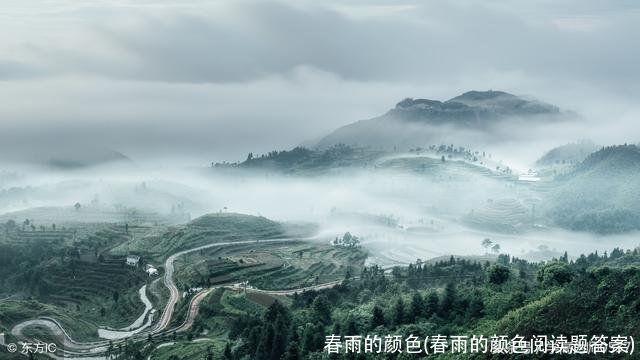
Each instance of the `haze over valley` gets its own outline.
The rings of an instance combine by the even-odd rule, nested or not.
[[[481,336],[492,346],[479,356],[504,359],[583,353],[589,358],[619,359],[640,337],[640,67],[640,6],[627,1],[443,1],[262,1],[134,0],[67,2],[9,0],[2,4],[0,31],[0,353],[2,359],[181,360],[247,360],[406,359],[409,350],[350,353],[345,337],[418,338],[435,358],[458,358],[453,336]],[[18,344],[49,344],[42,353],[23,354]],[[435,345],[442,335],[452,345],[439,354]]]

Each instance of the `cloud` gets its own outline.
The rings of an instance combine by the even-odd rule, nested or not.
[[[48,147],[97,142],[135,157],[181,155],[213,160],[236,159],[249,151],[259,152],[290,147],[352,121],[379,115],[405,97],[449,98],[469,89],[498,89],[537,96],[543,100],[616,125],[606,132],[610,141],[626,139],[631,120],[639,112],[635,103],[640,85],[640,49],[635,46],[640,29],[640,14],[634,6],[613,1],[607,5],[593,1],[568,1],[559,6],[555,1],[525,2],[478,1],[426,2],[418,1],[276,2],[143,1],[121,1],[6,3],[7,21],[0,25],[0,97],[0,148],[45,152]]]
[[[639,12],[601,12],[596,15],[549,13],[539,9],[533,22],[527,13],[475,2],[349,5],[333,6],[302,5],[283,2],[243,2],[228,5],[168,7],[134,7],[93,9],[98,21],[80,26],[91,38],[77,41],[85,47],[38,45],[41,52],[63,72],[87,72],[103,76],[148,81],[203,83],[245,82],[276,74],[285,74],[300,66],[307,66],[333,73],[342,78],[363,81],[402,81],[406,82],[443,81],[452,77],[472,76],[484,71],[521,71],[530,76],[546,76],[550,78],[603,83],[610,86],[635,86],[640,73],[630,71],[640,60],[640,50],[632,46],[619,46],[613,39],[624,39],[640,32]],[[73,14],[86,17],[86,11]]]

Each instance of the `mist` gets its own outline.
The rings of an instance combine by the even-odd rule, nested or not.
[[[453,177],[433,177],[386,169],[346,169],[337,173],[315,176],[293,176],[270,172],[241,169],[145,167],[113,164],[107,166],[69,171],[22,167],[21,172],[3,174],[3,188],[0,192],[0,221],[13,220],[20,224],[26,217],[32,224],[49,226],[53,223],[63,226],[79,223],[109,222],[122,223],[141,221],[163,226],[178,226],[207,213],[231,212],[262,216],[288,224],[313,224],[317,226],[316,241],[327,242],[348,232],[360,237],[362,245],[370,252],[369,262],[388,266],[449,255],[482,255],[485,251],[480,244],[482,239],[489,238],[500,245],[503,252],[536,261],[559,256],[567,250],[572,258],[593,251],[605,252],[620,246],[630,248],[638,246],[637,233],[605,236],[544,227],[516,233],[506,233],[477,227],[468,222],[469,216],[482,211],[492,202],[512,198],[528,199],[536,195],[525,188],[468,171]],[[421,157],[409,154],[398,154],[387,159]]]
[[[229,211],[261,215],[281,221],[317,222],[328,239],[344,231],[355,231],[373,244],[379,239],[405,239],[427,256],[474,250],[479,238],[501,236],[469,229],[461,219],[495,199],[518,197],[520,191],[488,178],[467,174],[449,183],[409,173],[359,170],[313,178],[261,173],[213,171],[211,163],[243,161],[249,152],[259,154],[305,145],[314,148],[315,141],[344,125],[380,116],[406,97],[445,100],[469,90],[500,90],[541,100],[576,115],[571,120],[536,123],[512,118],[487,131],[441,127],[406,127],[401,131],[429,135],[423,145],[452,144],[493,155],[493,164],[525,174],[547,150],[582,138],[604,145],[640,142],[634,129],[640,110],[636,101],[640,82],[640,52],[637,47],[615,44],[611,39],[637,40],[640,13],[635,5],[622,2],[599,3],[570,1],[537,8],[524,3],[512,5],[492,1],[440,4],[414,2],[365,4],[358,1],[320,4],[306,1],[234,2],[165,1],[156,3],[126,1],[94,3],[7,2],[1,27],[0,78],[0,175],[0,210],[4,219],[25,217],[39,207],[64,208],[57,216],[55,211],[38,211],[44,222],[73,218],[74,204],[79,203],[88,220],[90,208],[114,221],[127,221],[121,214],[136,210],[158,214],[158,221],[178,225],[208,212]],[[544,235],[504,237],[503,248],[518,253],[532,251],[544,243],[561,251],[552,239],[575,238],[571,251],[591,251],[610,240],[550,230]],[[435,233],[415,235],[406,229],[426,226]],[[396,221],[392,228],[375,223],[381,218]],[[78,166],[71,170],[54,167],[58,164]],[[439,243],[451,245],[451,249],[441,251]],[[627,237],[610,242],[627,244]]]

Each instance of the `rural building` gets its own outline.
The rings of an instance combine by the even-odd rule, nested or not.
[[[138,266],[139,261],[140,259],[140,257],[136,255],[128,255],[126,259],[126,264],[132,266]]]
[[[151,265],[147,265],[146,270],[149,276],[154,276],[158,275],[158,270],[154,267]]]

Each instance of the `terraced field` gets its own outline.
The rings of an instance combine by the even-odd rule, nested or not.
[[[25,219],[36,219],[39,224],[68,224],[99,223],[103,222],[114,223],[149,224],[158,223],[162,223],[172,220],[165,216],[161,215],[157,213],[124,208],[120,209],[109,208],[92,205],[87,205],[76,210],[73,206],[47,207],[37,207],[8,213],[0,215],[0,222],[5,222],[11,219],[21,223]]]
[[[144,227],[109,224],[77,224],[73,226],[50,228],[43,230],[23,230],[19,227],[4,228],[0,236],[0,246],[14,254],[1,264],[3,290],[17,295],[11,307],[0,316],[0,326],[9,327],[17,320],[10,315],[14,313],[35,314],[39,316],[51,316],[71,324],[83,322],[77,339],[96,339],[98,325],[116,328],[127,326],[140,315],[144,307],[139,298],[137,291],[148,278],[142,269],[126,266],[124,257],[108,255],[111,248],[127,241],[138,232],[145,231]],[[24,267],[23,272],[7,272],[5,268]],[[23,299],[36,299],[32,304]]]
[[[97,342],[97,327],[124,328],[138,318],[143,311],[143,304],[138,298],[138,289],[146,283],[151,300],[158,309],[167,301],[167,288],[159,285],[162,281],[151,281],[141,267],[126,266],[124,255],[151,238],[159,237],[159,243],[147,250],[154,258],[143,255],[143,261],[150,259],[164,259],[169,252],[171,261],[163,261],[160,270],[167,266],[167,273],[173,273],[180,290],[203,285],[209,287],[208,291],[199,292],[192,304],[190,296],[178,301],[174,311],[167,311],[170,323],[168,329],[189,329],[195,325],[195,331],[177,330],[180,341],[191,340],[191,336],[207,336],[209,342],[227,334],[201,331],[205,329],[228,328],[230,319],[249,313],[259,313],[263,307],[278,299],[282,300],[292,293],[267,292],[258,289],[270,289],[281,290],[306,288],[313,285],[324,286],[350,274],[356,275],[367,255],[361,250],[336,247],[323,243],[311,243],[282,237],[288,233],[284,226],[261,217],[233,214],[213,214],[179,227],[153,226],[140,225],[127,227],[116,224],[86,224],[80,227],[29,232],[28,237],[19,237],[23,231],[14,229],[5,232],[5,242],[13,241],[11,247],[24,247],[26,243],[46,244],[51,251],[38,254],[33,270],[27,274],[29,281],[37,285],[35,290],[28,286],[25,293],[39,300],[20,299],[0,302],[0,331],[11,332],[16,336],[46,336],[47,332],[66,339],[73,338],[78,346],[78,351],[102,344],[105,352],[107,341]],[[249,291],[231,286],[216,292],[210,287],[216,284],[226,284],[249,280]],[[202,306],[202,315],[194,319],[201,303],[208,295],[212,300]],[[173,335],[168,331],[152,341],[164,341]],[[202,322],[217,322],[218,326],[202,326]],[[56,240],[54,235],[68,234],[62,241]],[[170,245],[170,250],[161,248],[159,244]],[[67,338],[61,329],[70,329]],[[146,334],[140,334],[139,339],[146,339]],[[177,253],[175,249],[188,249]],[[11,266],[17,266],[22,262],[18,261]],[[184,342],[191,348],[192,343]]]
[[[478,176],[498,180],[515,182],[518,177],[499,171],[494,171],[482,166],[474,165],[464,161],[456,160],[446,160],[443,162],[439,159],[427,156],[409,156],[405,157],[398,157],[382,160],[376,167],[394,170],[404,173],[415,173],[428,176],[435,180],[446,181],[454,180],[459,181],[471,181],[474,176]]]
[[[15,231],[5,231],[4,237],[0,237],[4,243],[11,245],[22,245],[34,243],[38,244],[47,243],[61,244],[72,240],[75,236],[75,231],[71,229],[53,230],[37,230],[33,231],[29,230],[25,231],[19,229]]]
[[[501,199],[488,202],[484,208],[475,210],[465,218],[466,222],[477,227],[503,232],[511,233],[519,231],[532,223],[532,217],[533,215],[531,207],[527,208],[521,201],[514,199]]]
[[[290,242],[286,244],[256,244],[233,246],[208,250],[195,254],[188,255],[176,262],[176,277],[178,286],[184,288],[248,281],[250,285],[263,289],[286,289],[303,287],[344,278],[347,272],[355,276],[364,262],[366,256],[362,251],[331,246],[324,244],[312,244],[301,242]]]
[[[9,333],[13,325],[23,321],[38,318],[44,316],[53,317],[65,327],[73,338],[78,339],[95,339],[97,335],[97,331],[95,325],[85,321],[79,321],[75,314],[66,309],[54,305],[46,304],[36,300],[13,300],[9,301],[4,301],[0,303],[0,332]]]
[[[116,257],[106,259],[99,263],[94,263],[77,261],[70,264],[58,265],[52,265],[44,275],[42,279],[49,291],[45,299],[52,304],[73,309],[82,317],[113,327],[122,327],[131,323],[144,309],[136,291],[146,280],[146,274],[140,270],[127,266],[124,258]],[[109,312],[108,316],[101,316],[103,307],[105,312]],[[114,298],[116,292],[118,297],[116,302]]]
[[[162,261],[169,254],[182,250],[192,248],[211,243],[253,239],[272,239],[286,236],[287,230],[279,223],[260,217],[230,213],[217,213],[203,216],[183,226],[160,227],[139,236],[127,243],[113,249],[112,253],[117,254],[137,253],[155,261]]]

